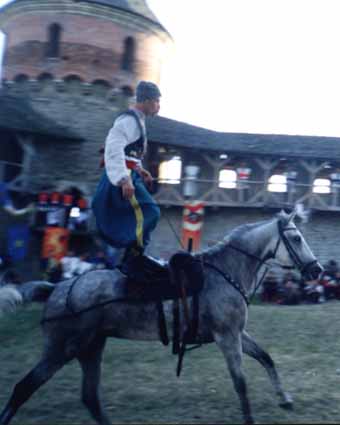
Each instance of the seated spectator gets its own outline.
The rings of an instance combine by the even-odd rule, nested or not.
[[[55,259],[51,257],[48,260],[47,268],[45,273],[46,273],[47,280],[52,283],[59,283],[62,278],[62,266],[60,262]]]
[[[316,280],[312,280],[304,282],[303,296],[306,301],[312,303],[320,303],[325,301],[324,292],[324,287],[320,284],[318,279],[314,279]]]
[[[104,251],[100,250],[96,252],[94,256],[90,257],[88,260],[94,267],[96,269],[105,269],[112,268],[110,263],[106,257]]]
[[[296,274],[292,272],[288,272],[284,275],[282,283],[283,293],[283,298],[280,304],[291,305],[295,305],[301,303],[302,295],[300,287],[300,277]]]
[[[95,269],[95,266],[89,261],[89,257],[88,253],[85,253],[80,255],[76,271],[77,275],[80,275],[88,271]]]
[[[339,276],[340,272],[338,264],[335,260],[331,260],[325,264],[324,269],[321,275],[319,280],[324,289],[324,295],[326,300],[333,299],[340,299],[340,283]]]
[[[63,279],[69,279],[73,277],[77,274],[77,270],[79,259],[75,254],[74,251],[68,251],[66,256],[64,256],[61,260],[62,271],[62,275]]]
[[[87,253],[76,256],[73,251],[69,251],[66,256],[64,256],[61,260],[62,271],[62,275],[63,279],[69,279],[75,276],[80,275],[96,267],[88,261],[88,255]]]
[[[339,272],[339,267],[338,263],[334,260],[329,260],[325,265],[324,267],[328,274],[329,274],[333,277],[335,277],[336,273]]]
[[[276,274],[273,270],[269,270],[263,282],[262,283],[262,289],[261,298],[263,302],[277,302],[278,298],[279,298],[278,289],[278,282]]]

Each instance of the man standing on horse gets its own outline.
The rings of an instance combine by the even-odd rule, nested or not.
[[[106,139],[104,151],[104,161],[105,169],[97,188],[92,205],[99,232],[104,240],[110,245],[116,248],[125,248],[125,252],[120,269],[129,277],[139,281],[146,281],[151,276],[165,270],[163,265],[153,258],[144,255],[144,251],[150,240],[150,234],[155,229],[160,217],[160,209],[153,199],[149,192],[153,181],[151,174],[143,168],[142,161],[147,149],[147,142],[145,120],[146,116],[154,116],[159,112],[161,94],[157,85],[151,82],[141,81],[136,87],[136,102],[135,106],[120,114],[116,119]],[[192,256],[187,253],[179,253],[170,260],[170,266],[175,271],[182,270],[187,278],[197,273],[197,266]],[[199,267],[199,276],[201,279],[201,271]]]
[[[153,199],[149,192],[152,186],[152,175],[143,168],[142,161],[147,149],[147,142],[145,122],[146,116],[154,116],[159,112],[161,94],[157,85],[151,82],[141,81],[136,87],[136,102],[135,106],[120,114],[116,119],[106,139],[104,151],[104,159],[105,169],[98,186],[93,201],[92,206],[97,223],[98,230],[105,241],[115,248],[126,248],[122,268],[126,274],[135,276],[137,263],[139,270],[141,265],[153,266],[153,259],[143,256],[145,248],[150,240],[150,235],[158,223],[160,216],[160,209]],[[155,266],[161,267],[159,263],[155,261]]]

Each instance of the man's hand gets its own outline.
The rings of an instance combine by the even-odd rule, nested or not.
[[[121,184],[122,191],[122,195],[124,199],[130,199],[134,194],[135,193],[135,189],[132,182],[130,178],[126,180]]]
[[[152,188],[153,183],[153,179],[151,173],[148,171],[142,168],[139,171],[139,173],[148,189],[151,190]]]

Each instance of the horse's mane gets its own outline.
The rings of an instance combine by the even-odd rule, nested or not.
[[[244,235],[251,231],[268,223],[274,219],[272,218],[269,220],[263,220],[259,222],[249,224],[242,224],[228,232],[224,238],[220,241],[198,254],[197,255],[201,257],[205,260],[211,259],[213,257],[220,256],[218,255],[224,253],[225,249],[230,245],[238,246]],[[278,217],[275,217],[274,220],[278,220]]]

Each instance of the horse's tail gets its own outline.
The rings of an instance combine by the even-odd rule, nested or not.
[[[20,284],[7,284],[0,288],[0,315],[6,313],[14,311],[18,307],[23,304],[34,302],[45,302],[49,297],[52,292],[55,288],[54,284],[44,281],[33,281]]]

